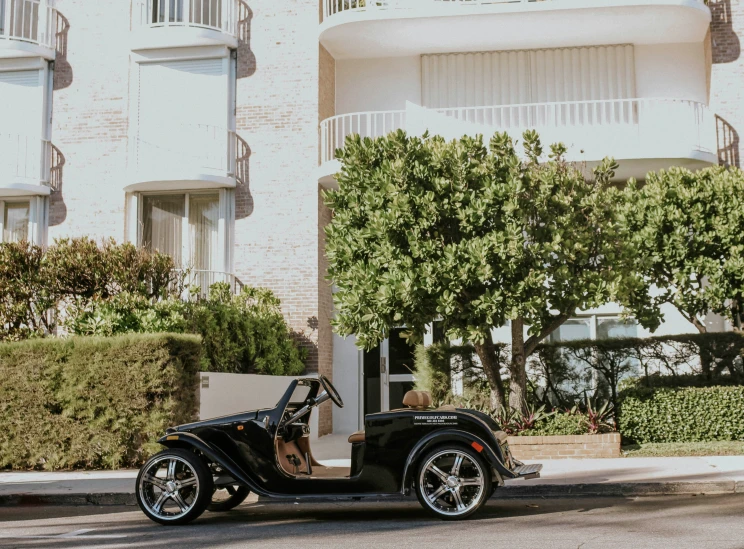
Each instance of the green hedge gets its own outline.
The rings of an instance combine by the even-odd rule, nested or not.
[[[109,338],[78,337],[67,339],[32,340],[0,345],[0,468],[42,468],[50,470],[64,468],[107,468],[136,467],[159,448],[156,441],[168,426],[189,421],[197,416],[197,391],[199,362],[202,351],[199,336],[164,334],[134,334]]]
[[[727,441],[744,440],[744,386],[732,386],[730,387],[709,387],[705,388],[691,387],[674,389],[664,388],[651,389],[645,388],[633,389],[622,395],[622,412],[620,416],[620,431],[626,441],[641,443]]]

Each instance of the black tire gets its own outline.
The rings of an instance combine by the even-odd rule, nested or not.
[[[213,479],[209,469],[202,459],[193,452],[183,449],[167,449],[151,457],[141,469],[136,480],[136,497],[138,505],[148,518],[161,524],[176,525],[189,523],[201,515],[211,501],[213,490]]]
[[[488,500],[492,493],[491,468],[479,454],[470,448],[453,444],[440,446],[426,453],[419,462],[416,472],[415,483],[415,491],[421,505],[429,514],[444,520],[462,520],[476,513]]]
[[[231,510],[242,503],[247,498],[250,493],[250,489],[244,486],[232,485],[231,486],[219,487],[215,487],[211,501],[207,507],[207,510],[211,512],[225,512]],[[220,492],[226,492],[227,497],[223,499],[215,500],[215,496]]]

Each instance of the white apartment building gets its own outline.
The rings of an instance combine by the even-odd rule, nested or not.
[[[737,128],[744,126],[742,61],[739,42],[744,14],[738,0],[707,3],[697,0],[0,0],[0,240],[30,240],[42,246],[64,236],[111,237],[169,253],[204,286],[219,280],[273,288],[282,301],[286,317],[310,352],[309,369],[331,376],[347,402],[344,411],[321,409],[320,432],[352,432],[360,427],[364,413],[397,406],[411,383],[411,350],[393,337],[371,352],[359,352],[352,338],[343,340],[331,334],[331,289],[325,277],[323,226],[331,219],[320,192],[335,185],[335,150],[351,132],[374,137],[400,127],[416,134],[427,130],[450,137],[503,130],[519,137],[524,129],[537,128],[545,142],[562,141],[569,146],[570,159],[591,166],[607,155],[619,161],[618,179],[643,178],[647,171],[678,165],[696,169],[722,162],[739,165],[740,149]],[[555,338],[600,337],[621,333],[643,335],[642,329],[617,322],[618,308],[609,305],[567,323]],[[671,309],[662,333],[694,330]]]

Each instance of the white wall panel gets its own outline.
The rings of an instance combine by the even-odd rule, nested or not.
[[[633,45],[494,52],[422,55],[422,105],[429,108],[465,107],[495,105],[631,98],[635,96],[635,74]]]

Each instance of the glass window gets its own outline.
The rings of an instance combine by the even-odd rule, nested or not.
[[[216,252],[218,248],[219,208],[219,196],[215,194],[211,195],[190,195],[189,200],[189,224],[191,244],[191,266],[196,270],[219,271],[223,270],[217,263]]]
[[[3,227],[2,242],[18,242],[28,240],[29,232],[30,206],[30,202],[19,202],[17,203],[5,203],[3,215]]]
[[[555,342],[561,342],[588,339],[592,338],[591,337],[590,323],[592,319],[572,319],[568,320],[550,335],[550,341]]]
[[[624,320],[617,318],[599,318],[597,322],[597,339],[604,339],[628,337],[637,337],[638,335],[637,323],[632,320]]]
[[[178,267],[182,266],[182,226],[185,213],[185,195],[166,195],[164,196],[145,196],[143,203],[143,223],[142,246],[151,251],[157,251],[171,256]]]

